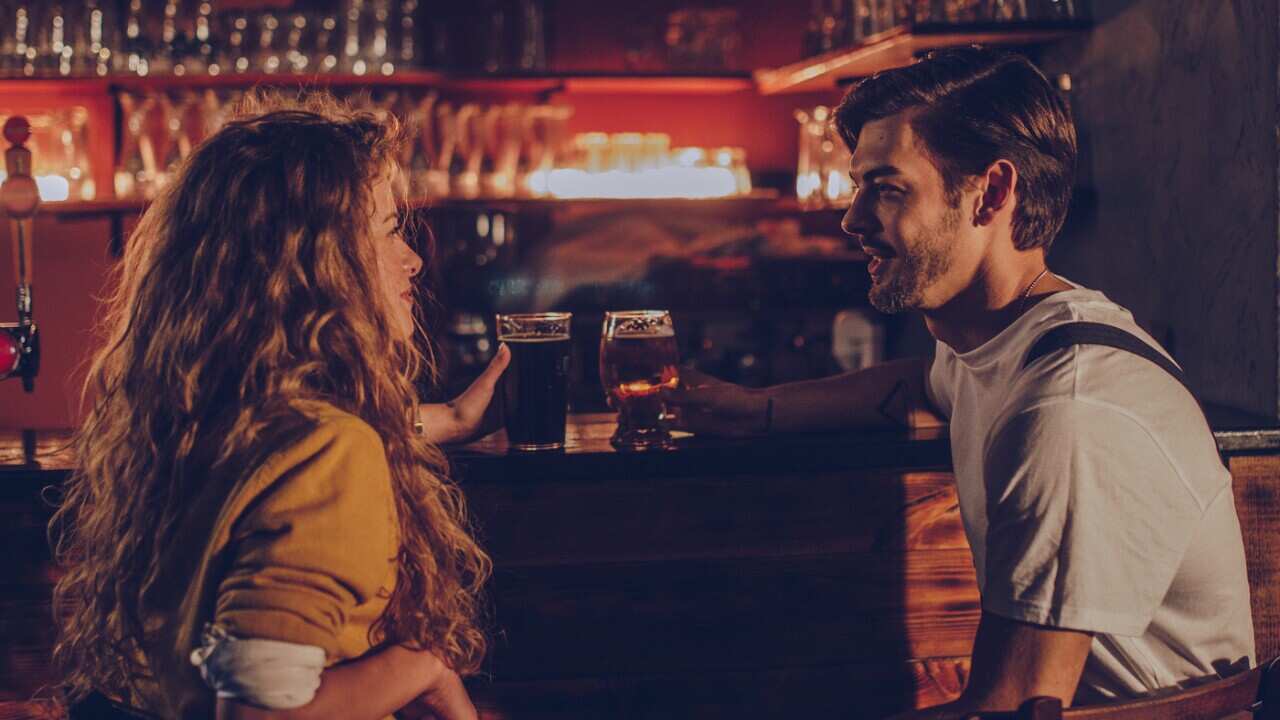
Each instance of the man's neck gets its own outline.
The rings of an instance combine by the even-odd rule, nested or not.
[[[970,284],[941,307],[924,311],[926,325],[933,336],[951,347],[958,353],[968,352],[986,343],[1015,321],[1024,311],[1045,295],[1069,288],[1068,284],[1049,273],[1045,273],[1043,253],[1034,253],[1018,259],[1019,262],[996,269],[985,266],[979,268]],[[1030,288],[1034,293],[1027,295]]]

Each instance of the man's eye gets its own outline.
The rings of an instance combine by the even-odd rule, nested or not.
[[[896,195],[902,194],[902,189],[892,185],[886,184],[878,184],[874,186],[877,193],[881,194]]]

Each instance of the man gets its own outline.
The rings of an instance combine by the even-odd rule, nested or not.
[[[983,611],[975,642],[969,685],[958,700],[903,717],[955,718],[973,710],[1010,710],[1032,696],[1055,696],[1070,704],[1140,696],[1253,663],[1254,645],[1243,548],[1228,475],[1196,400],[1177,379],[1177,368],[1122,307],[1047,270],[1044,257],[1066,214],[1076,155],[1075,132],[1067,108],[1041,73],[1025,59],[974,48],[937,53],[915,65],[878,74],[853,89],[836,112],[836,126],[851,149],[855,196],[842,224],[870,258],[870,302],[885,313],[919,309],[937,343],[934,360],[905,360],[825,379],[752,391],[695,374],[671,395],[677,425],[697,432],[747,434],[911,424],[913,415],[932,410],[948,418],[962,520],[973,552]],[[1084,321],[1138,343],[1126,350],[1079,337],[1029,353],[1050,328]]]

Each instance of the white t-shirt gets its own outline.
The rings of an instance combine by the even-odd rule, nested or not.
[[[928,384],[930,399],[948,417],[961,515],[973,555],[984,611],[1015,620],[1095,633],[1076,699],[1079,703],[1133,697],[1220,672],[1242,661],[1254,663],[1254,642],[1243,544],[1229,476],[1219,457],[1214,438],[1193,396],[1164,370],[1145,358],[1109,346],[1081,345],[1044,356],[1023,371],[1024,360],[1034,341],[1055,325],[1077,321],[1105,323],[1124,329],[1157,348],[1158,344],[1137,326],[1129,312],[1096,291],[1077,287],[1048,296],[983,345],[961,355],[939,341]]]

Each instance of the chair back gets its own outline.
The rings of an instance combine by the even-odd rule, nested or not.
[[[1115,703],[1062,710],[1061,703],[1057,698],[1038,697],[1028,700],[1015,712],[998,712],[971,714],[965,720],[1171,720],[1280,720],[1280,656],[1249,671],[1166,695]]]

